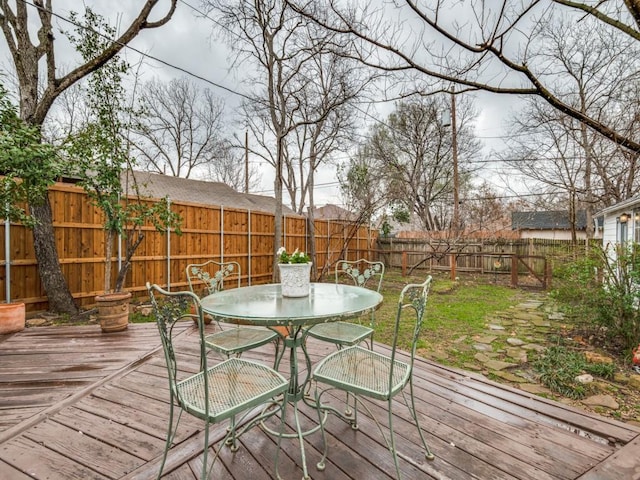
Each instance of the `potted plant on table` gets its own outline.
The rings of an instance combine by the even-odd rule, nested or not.
[[[281,247],[277,252],[282,292],[283,297],[303,297],[309,295],[310,281],[310,274],[312,263],[310,258],[307,254],[296,249],[292,254],[287,253],[285,248]]]

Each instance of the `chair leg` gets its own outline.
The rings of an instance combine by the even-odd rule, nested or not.
[[[397,478],[399,480],[401,479],[399,464],[395,442],[395,438],[393,426],[393,419],[392,404],[393,396],[388,401],[388,419],[390,435],[388,446],[393,458],[396,470]]]
[[[208,475],[208,461],[209,439],[209,429],[210,423],[207,418],[205,426],[204,446],[203,457],[203,463],[201,476],[201,480],[206,480]],[[216,458],[214,456],[214,463]]]
[[[278,467],[279,459],[279,455],[281,448],[281,442],[284,435],[286,420],[286,407],[288,403],[283,395],[283,401],[281,411],[281,421],[280,434],[278,437],[276,454],[275,459],[275,472],[277,480],[281,480],[279,473]]]
[[[318,419],[320,427],[323,446],[323,454],[320,460],[316,465],[317,470],[324,471],[326,466],[325,460],[326,460],[328,448],[323,420],[322,415],[321,403],[320,399],[322,392],[321,393],[316,385],[315,395],[316,405],[316,410],[318,414]]]
[[[167,455],[171,445],[173,438],[173,426],[174,406],[173,395],[171,394],[170,402],[169,423],[168,421],[167,435],[161,465],[158,474],[157,479],[160,480],[166,461]]]
[[[433,453],[431,452],[425,439],[421,428],[419,422],[418,417],[415,406],[414,394],[412,377],[409,382],[410,391],[411,405],[407,404],[418,431],[420,437],[424,448],[425,448],[425,456],[427,460],[433,460],[435,457]],[[406,397],[405,402],[406,404]]]

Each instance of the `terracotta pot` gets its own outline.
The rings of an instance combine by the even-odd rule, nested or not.
[[[132,296],[130,292],[116,292],[114,293],[99,295],[95,297],[98,309],[98,317],[102,331],[105,333],[118,332],[128,329],[129,313],[129,302]]]
[[[18,303],[0,304],[0,335],[18,332],[25,328],[25,303]]]

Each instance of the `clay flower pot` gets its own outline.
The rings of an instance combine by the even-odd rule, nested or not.
[[[129,302],[132,296],[130,292],[116,292],[107,294],[99,295],[95,297],[98,309],[98,319],[103,333],[119,332],[128,329],[129,313]]]
[[[25,304],[21,302],[19,303],[0,304],[0,335],[18,332],[25,328]]]

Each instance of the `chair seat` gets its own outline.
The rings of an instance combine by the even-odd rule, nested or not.
[[[208,377],[209,419],[213,424],[231,417],[253,406],[266,402],[285,391],[288,387],[288,382],[282,375],[268,367],[258,363],[238,358],[230,358],[208,369],[206,373]],[[206,419],[205,409],[204,378],[205,372],[200,372],[176,384],[178,398],[181,402],[184,409],[196,416]]]
[[[391,386],[389,386],[389,376],[392,363],[389,357],[359,346],[354,346],[338,351],[328,356],[317,365],[313,373],[314,380],[357,394],[379,399],[389,399],[403,388],[409,380],[410,368],[408,364],[394,359],[394,375]]]
[[[243,352],[260,346],[275,340],[278,338],[278,333],[265,328],[235,327],[205,336],[205,343],[207,347],[222,353],[228,356]]]
[[[320,340],[343,346],[350,346],[355,345],[372,336],[374,331],[372,328],[358,324],[338,321],[318,324],[312,327],[308,331],[308,335]]]

